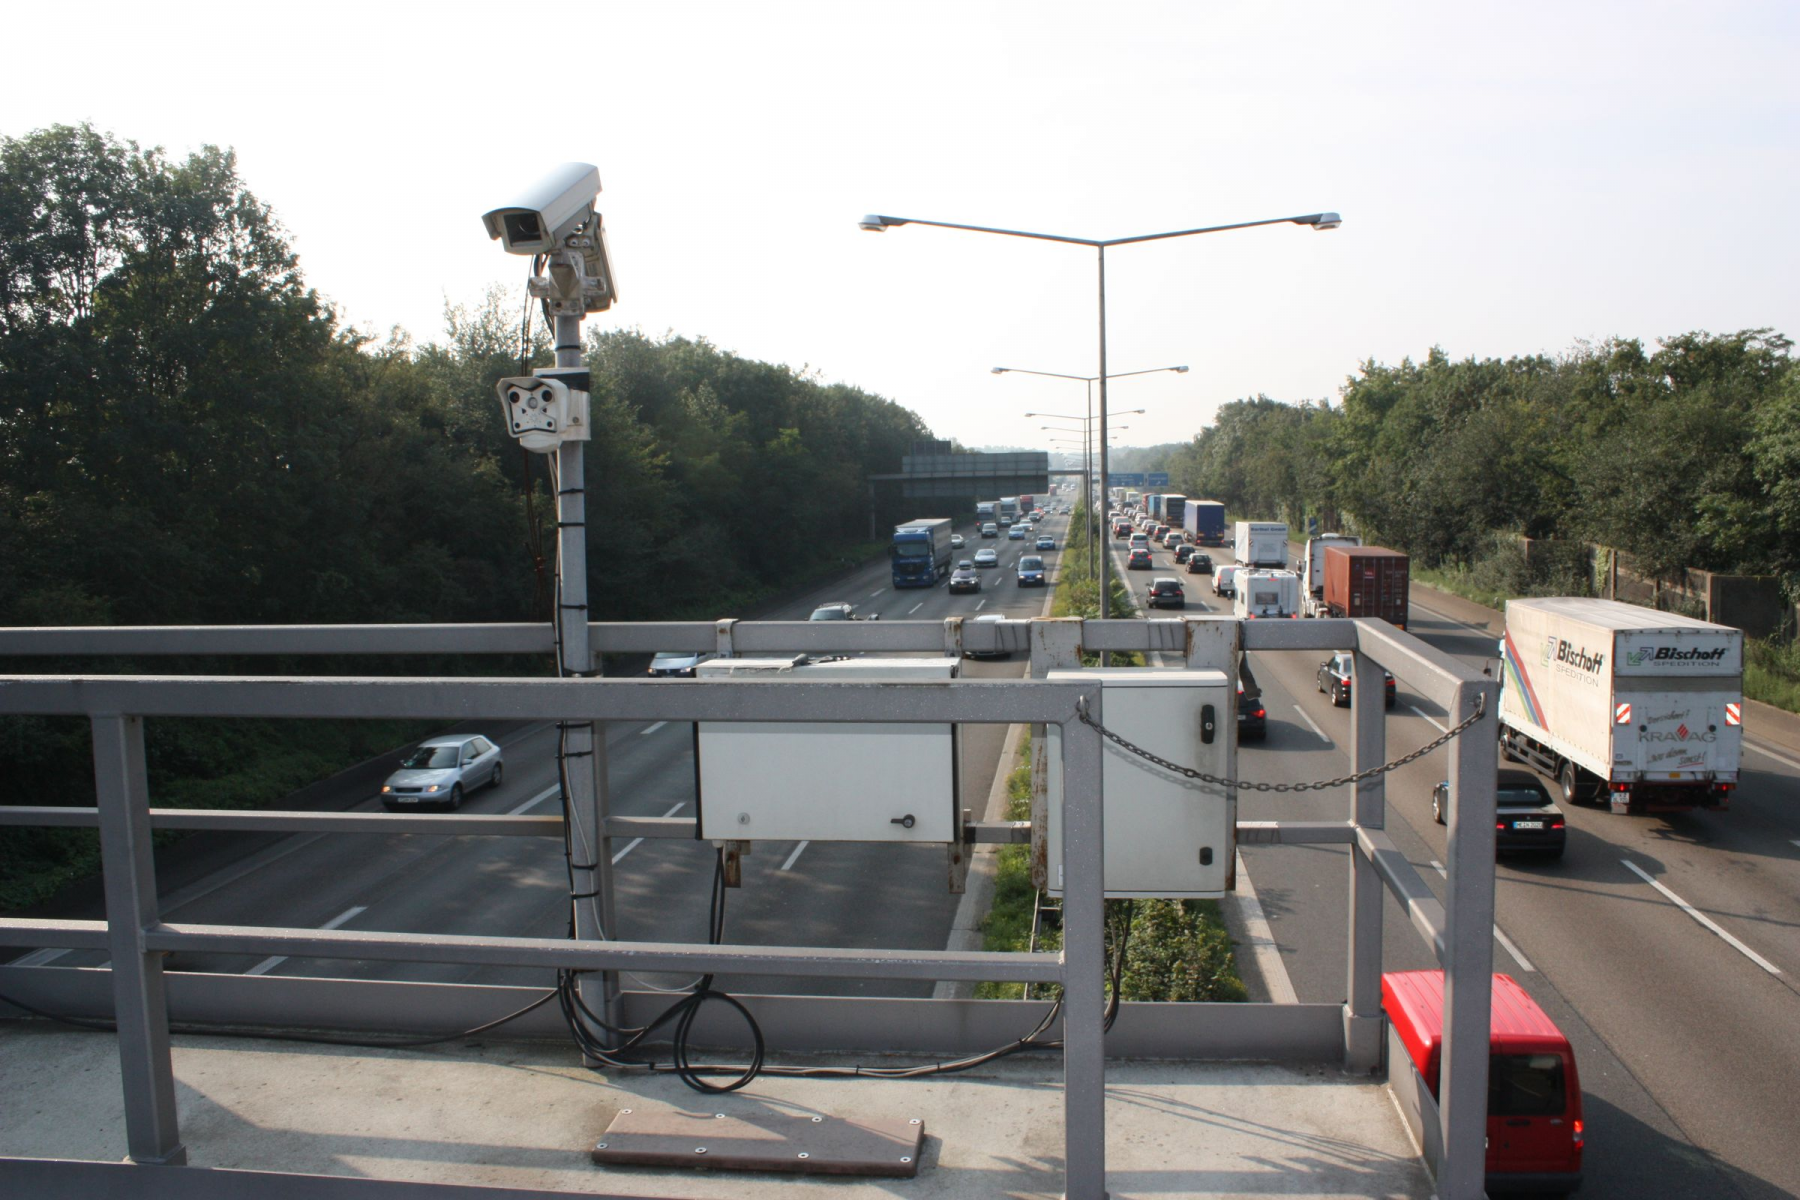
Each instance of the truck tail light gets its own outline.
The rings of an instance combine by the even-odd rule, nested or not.
[[[1575,1147],[1580,1148],[1584,1146],[1585,1137],[1584,1122],[1580,1119],[1575,1119],[1572,1124],[1572,1140]]]
[[[1626,792],[1630,790],[1630,783],[1612,783],[1611,790],[1615,792]]]

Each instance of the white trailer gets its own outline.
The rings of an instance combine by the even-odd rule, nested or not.
[[[1234,613],[1239,620],[1295,617],[1300,613],[1301,591],[1298,577],[1293,571],[1253,569],[1239,571],[1234,581],[1235,593],[1233,601]]]
[[[1279,522],[1238,521],[1234,523],[1234,556],[1239,567],[1252,568],[1284,569],[1288,566],[1287,524]]]
[[[1565,802],[1606,799],[1614,812],[1726,807],[1738,780],[1741,759],[1743,631],[1615,601],[1584,598],[1539,598],[1508,601],[1500,649],[1503,684],[1499,717],[1501,756],[1521,760],[1559,781]]]
[[[1308,617],[1322,617],[1328,615],[1323,601],[1324,579],[1324,558],[1326,549],[1331,546],[1358,547],[1362,544],[1359,536],[1340,533],[1325,533],[1308,539],[1303,556],[1298,565],[1301,584],[1303,614]]]

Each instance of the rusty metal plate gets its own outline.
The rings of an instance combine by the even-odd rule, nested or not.
[[[923,1118],[858,1119],[802,1114],[756,1113],[743,1115],[626,1108],[619,1111],[593,1149],[592,1158],[598,1164],[870,1176],[915,1177],[924,1136]]]

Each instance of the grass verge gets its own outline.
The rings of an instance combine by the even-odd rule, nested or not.
[[[1800,712],[1800,642],[1747,638],[1745,644],[1745,665],[1744,690],[1746,697],[1794,712]]]
[[[1129,918],[1129,935],[1120,992],[1123,999],[1135,1001],[1244,1001],[1248,993],[1237,971],[1233,947],[1218,902],[1181,900],[1106,901],[1108,957]],[[1031,948],[1031,933],[1037,893],[1030,880],[1029,846],[1009,844],[998,849],[993,904],[983,924],[985,950],[1023,953]],[[1022,739],[1019,762],[1007,776],[1007,820],[1028,820],[1030,803],[1030,735]],[[1018,999],[1025,989],[1018,983],[984,982],[975,989],[977,999]],[[1060,927],[1042,931],[1036,949],[1050,952],[1060,948]]]

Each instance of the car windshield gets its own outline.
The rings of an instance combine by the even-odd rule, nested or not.
[[[913,540],[894,544],[893,549],[895,557],[930,557],[934,551],[931,543],[925,541]]]
[[[1035,570],[1042,569],[1043,565],[1043,561],[1041,557],[1033,556],[1026,556],[1020,559],[1019,566],[1021,570]]]
[[[654,655],[653,666],[663,666],[684,664],[692,662],[697,656],[692,652],[659,652]]]
[[[848,615],[845,609],[839,606],[831,606],[818,608],[811,614],[810,621],[820,621],[845,620]]]
[[[409,769],[441,769],[457,766],[459,759],[459,749],[455,746],[422,746],[401,762],[402,767]]]
[[[1512,807],[1540,807],[1548,803],[1546,796],[1531,789],[1500,789],[1496,795],[1497,806]]]

